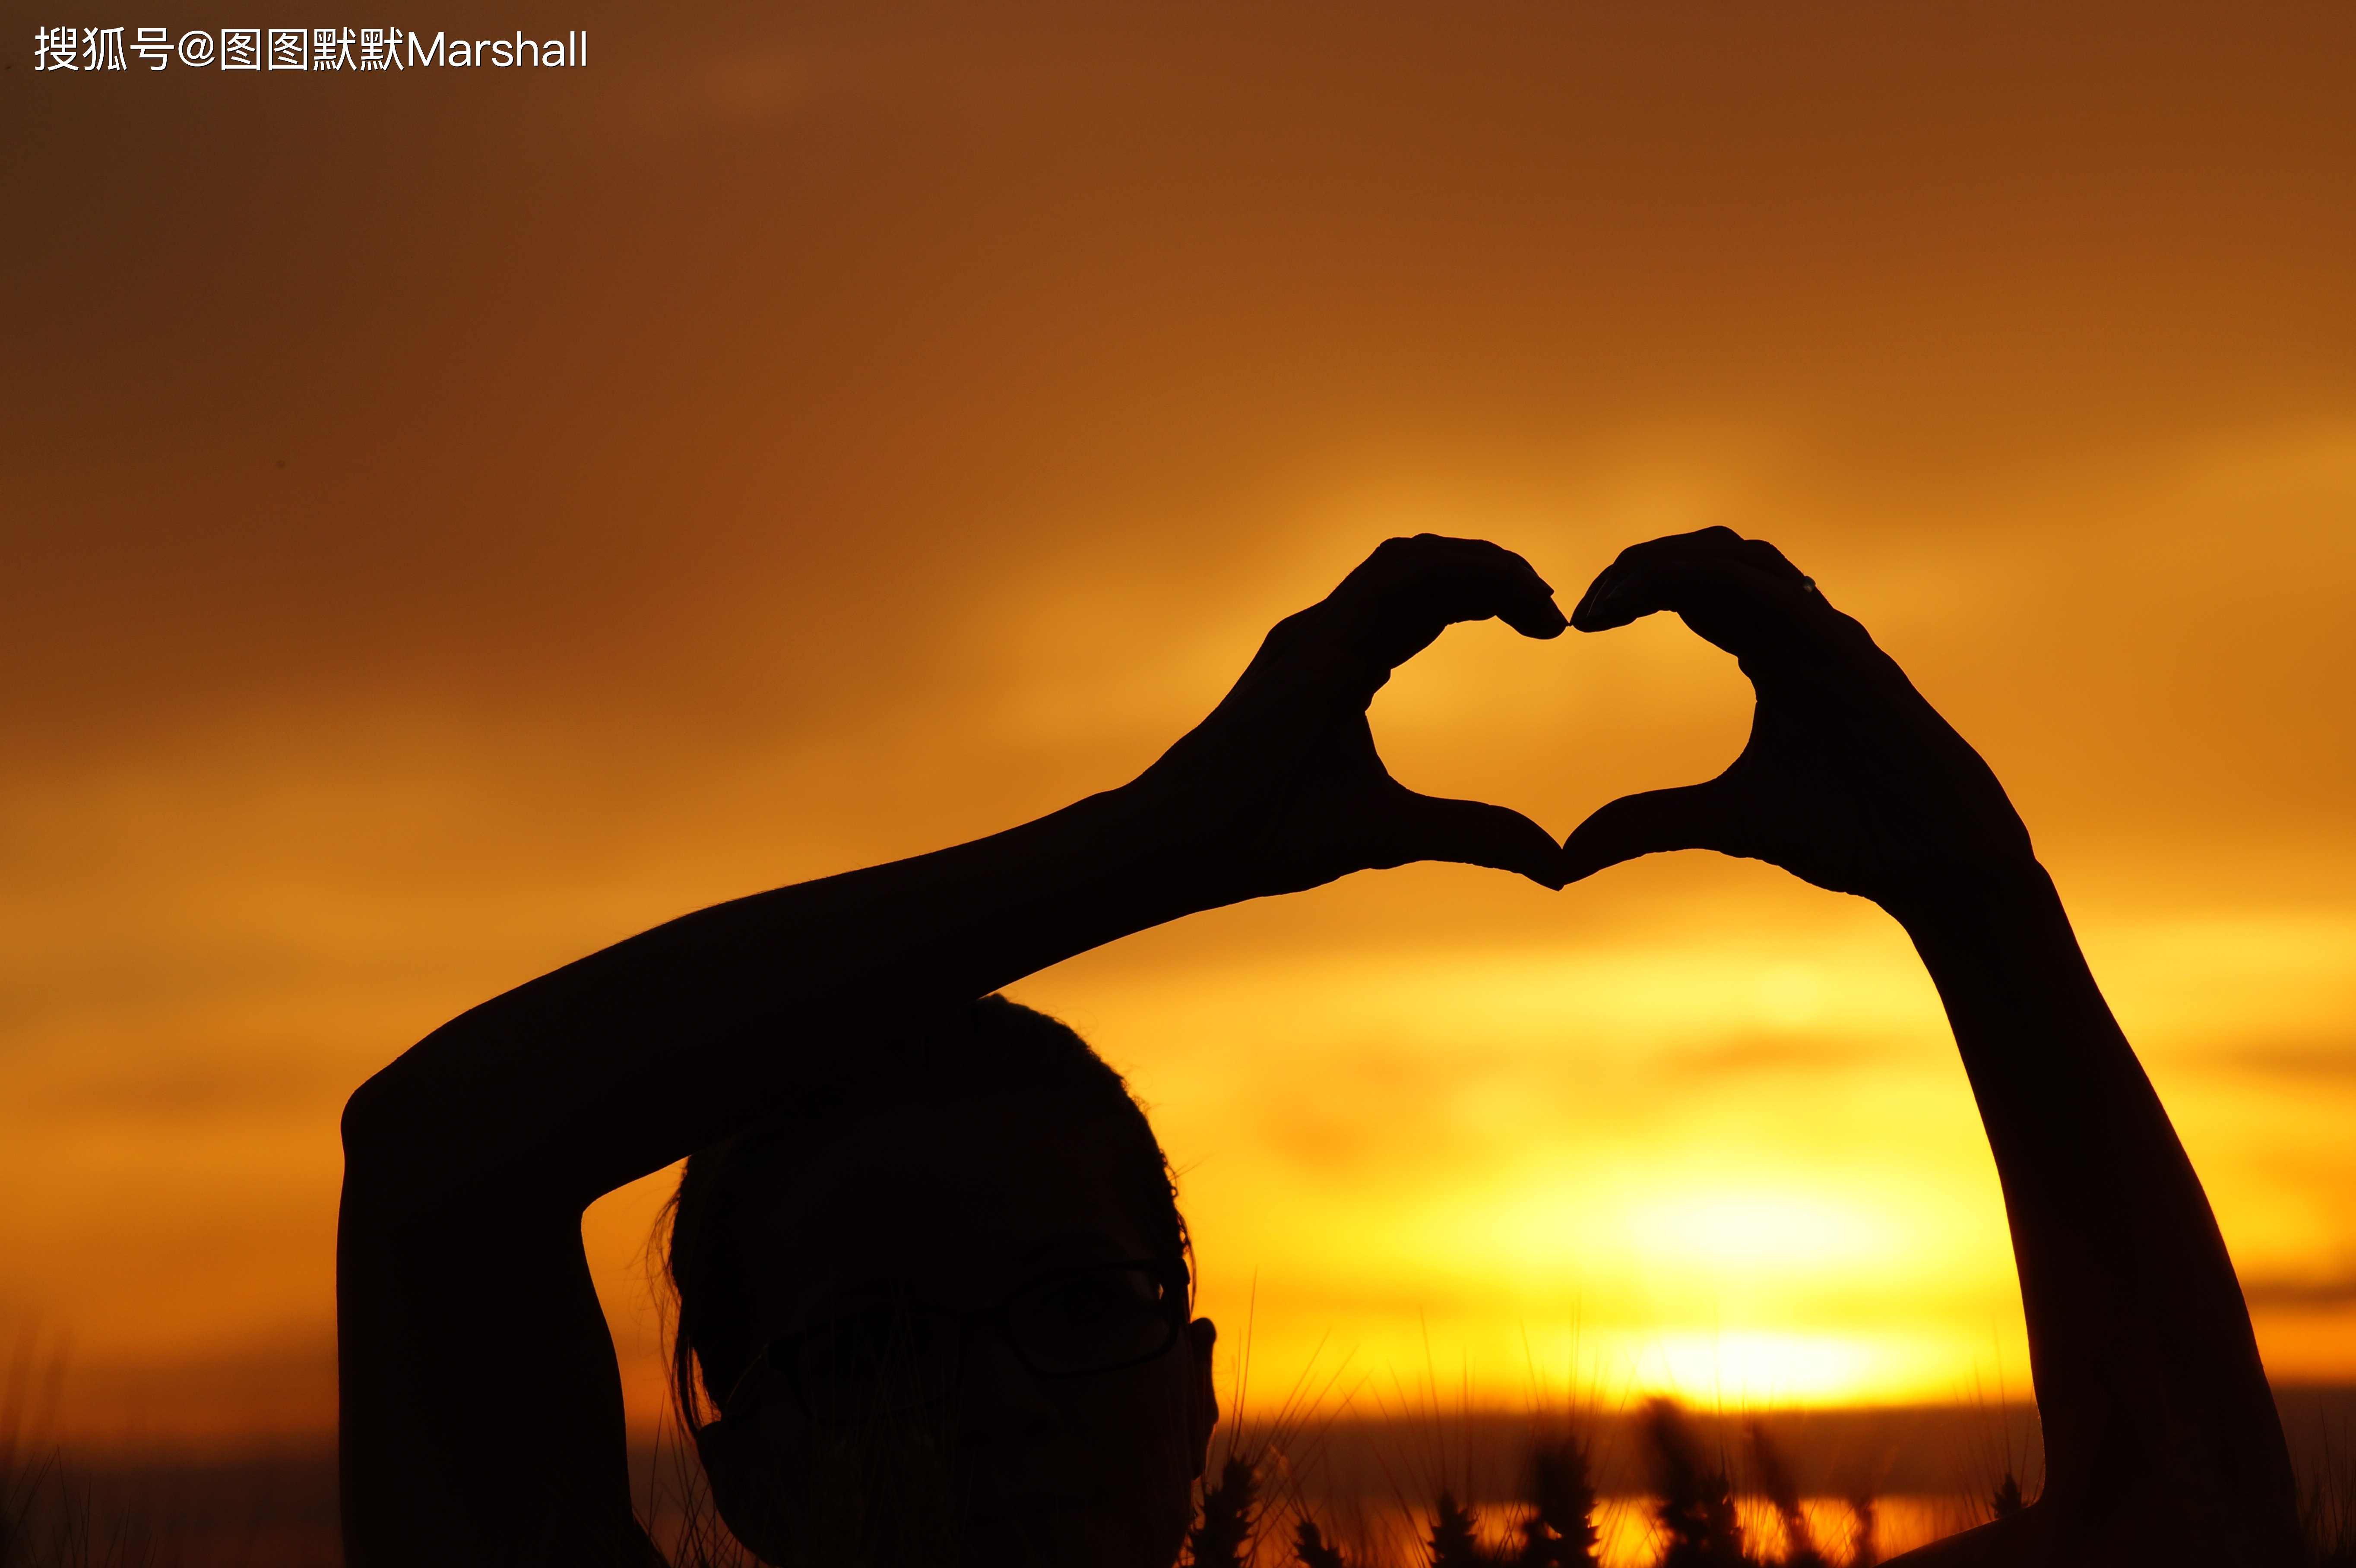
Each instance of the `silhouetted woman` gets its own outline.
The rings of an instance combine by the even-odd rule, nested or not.
[[[2193,1170],[2082,958],[2056,893],[1997,781],[1865,634],[1770,546],[1715,528],[1630,549],[1590,587],[1570,624],[1601,632],[1665,608],[1740,660],[1759,698],[1750,742],[1718,780],[1611,803],[1561,845],[1508,809],[1415,795],[1387,775],[1364,719],[1373,693],[1449,623],[1496,616],[1534,638],[1564,629],[1549,590],[1521,559],[1488,544],[1429,537],[1387,542],[1323,602],[1280,623],[1217,709],[1136,781],[991,838],[704,910],[574,963],[454,1019],[368,1083],[348,1105],[339,1253],[344,1523],[351,1564],[659,1562],[630,1516],[621,1387],[579,1235],[581,1211],[601,1194],[692,1154],[677,1206],[670,1271],[681,1295],[680,1388],[717,1499],[736,1534],[773,1563],[1170,1568],[1213,1427],[1209,1324],[1189,1317],[1187,1248],[1158,1147],[1118,1079],[1059,1025],[986,997],[1054,962],[1183,914],[1424,859],[1490,865],[1557,887],[1634,856],[1692,847],[1759,859],[1881,905],[1906,927],[1939,987],[1989,1135],[2014,1235],[2048,1460],[2044,1497],[2019,1515],[1925,1549],[1910,1562],[2047,1564],[2292,1564],[2299,1553],[2290,1471],[2235,1276]]]

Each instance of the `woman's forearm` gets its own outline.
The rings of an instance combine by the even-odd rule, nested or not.
[[[1201,908],[1318,885],[1355,870],[1434,858],[1499,867],[1560,887],[1561,849],[1536,823],[1497,805],[1421,797],[1392,781],[1374,747],[1365,708],[1393,669],[1456,622],[1500,616],[1529,637],[1553,637],[1566,626],[1546,583],[1519,557],[1483,542],[1424,537],[1387,541],[1324,599],[1278,624],[1224,700],[1138,780],[1008,832],[906,860],[760,894],[674,921],[506,993],[437,1030],[356,1093],[346,1116],[347,1201],[464,1219],[487,1189],[509,1213],[576,1207],[756,1119],[830,1053],[888,1038],[927,1011],[965,1002],[1075,954]]]
[[[729,1132],[828,1059],[1071,955],[1189,911],[1186,857],[1132,794],[1115,790],[999,835],[924,856],[754,895],[680,918],[577,961],[479,1006],[438,1029],[365,1086],[347,1114],[347,1151],[356,1169],[388,1167],[403,1205],[437,1210],[436,1191],[460,1208],[492,1181],[507,1201],[575,1207]]]
[[[2149,1082],[2094,980],[2050,878],[2033,866],[1909,911],[1906,923],[1944,998],[1987,1129],[2010,1218],[2047,1450],[2048,1496],[2110,1495],[2158,1488],[2171,1495],[2174,1529],[2215,1529],[2234,1544],[2213,1561],[2276,1561],[2267,1537],[2294,1517],[2284,1442],[2233,1266],[2198,1179]]]

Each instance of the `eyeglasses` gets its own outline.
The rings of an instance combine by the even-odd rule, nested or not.
[[[1174,1346],[1186,1318],[1184,1266],[1172,1261],[1130,1261],[1066,1271],[1030,1282],[994,1305],[960,1312],[894,1306],[857,1311],[767,1342],[722,1404],[723,1420],[761,1382],[773,1376],[787,1384],[810,1420],[830,1427],[852,1426],[913,1413],[944,1402],[958,1386],[971,1334],[981,1326],[995,1328],[1023,1368],[1042,1379],[1065,1379],[1114,1371],[1158,1359]]]

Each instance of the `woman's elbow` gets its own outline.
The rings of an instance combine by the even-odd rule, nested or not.
[[[448,1157],[451,1141],[445,1117],[437,1113],[434,1100],[404,1068],[404,1061],[395,1061],[363,1083],[348,1099],[339,1125],[344,1156],[343,1216],[348,1226],[357,1219],[384,1224],[425,1218],[448,1211],[455,1173]]]

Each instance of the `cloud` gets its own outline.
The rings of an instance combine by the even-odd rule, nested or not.
[[[2260,1275],[2244,1282],[2244,1296],[2253,1308],[2285,1310],[2333,1310],[2356,1307],[2356,1270],[2334,1275],[2304,1276]]]
[[[2231,1049],[2206,1053],[2195,1059],[2213,1070],[2266,1078],[2311,1081],[2327,1083],[2356,1083],[2356,1045],[2322,1048],[2290,1047]]]

